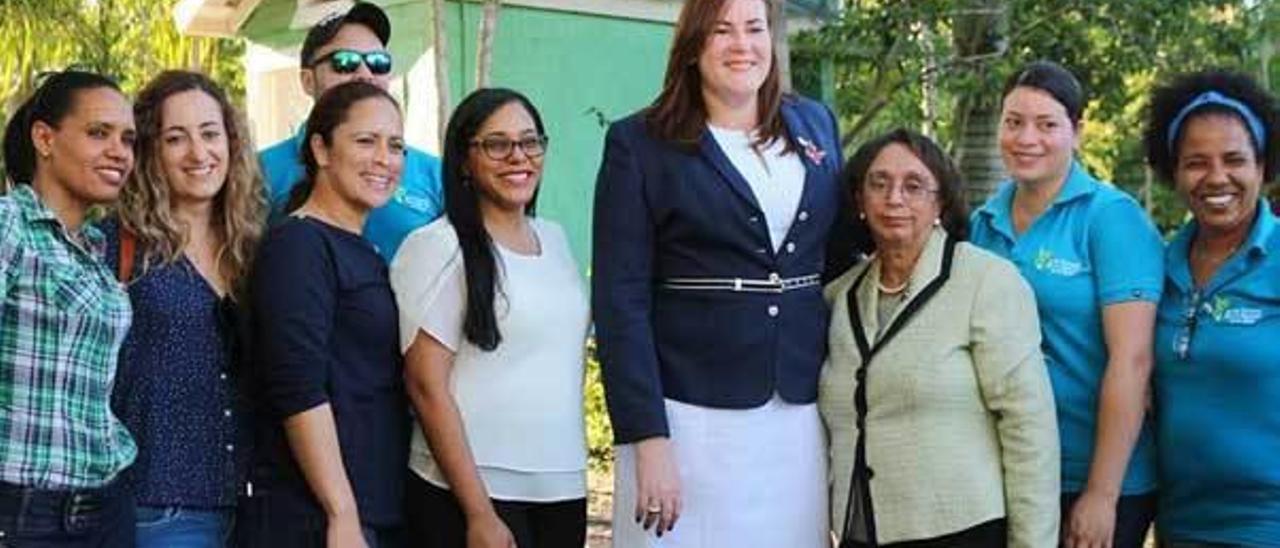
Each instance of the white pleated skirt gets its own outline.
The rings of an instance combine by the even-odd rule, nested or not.
[[[634,520],[636,491],[634,446],[616,446],[614,467],[613,546],[619,548],[829,548],[825,441],[816,404],[790,404],[776,396],[763,406],[746,410],[713,409],[669,400],[665,402],[673,452],[681,480],[683,511],[673,530],[658,538],[651,529],[645,532]]]

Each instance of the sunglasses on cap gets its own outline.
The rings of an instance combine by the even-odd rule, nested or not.
[[[327,61],[333,71],[340,74],[349,74],[357,71],[362,63],[366,66],[373,75],[383,75],[392,71],[392,59],[389,52],[382,50],[363,52],[347,49],[339,49],[330,52],[314,60],[311,65],[313,68]]]

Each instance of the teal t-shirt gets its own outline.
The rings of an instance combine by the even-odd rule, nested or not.
[[[1166,252],[1167,279],[1157,319],[1154,378],[1160,470],[1159,531],[1166,540],[1211,543],[1236,546],[1273,546],[1280,542],[1280,235],[1276,218],[1263,201],[1248,238],[1202,289],[1194,286],[1188,263],[1189,246],[1197,228],[1194,221],[1183,227]]]
[[[1163,243],[1151,220],[1129,195],[1092,177],[1075,161],[1055,201],[1020,235],[1015,235],[1011,216],[1015,185],[1007,181],[971,218],[971,242],[1013,262],[1033,289],[1041,322],[1043,351],[1055,397],[1062,456],[1062,492],[1080,493],[1086,484],[1093,455],[1101,383],[1108,359],[1101,312],[1106,305],[1135,300],[1158,302],[1163,281]],[[1156,487],[1155,450],[1149,424],[1144,424],[1126,471],[1121,494],[1130,495],[1150,492]]]
[[[399,187],[387,203],[369,214],[364,230],[364,237],[374,245],[389,264],[403,239],[413,230],[429,223],[443,214],[444,205],[440,171],[440,160],[414,147],[408,147]],[[303,179],[305,172],[300,153],[303,136],[301,132],[260,152],[259,159],[266,183],[273,219],[278,219],[293,187]]]

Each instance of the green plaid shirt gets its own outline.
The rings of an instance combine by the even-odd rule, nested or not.
[[[70,235],[51,210],[41,203],[31,186],[22,183],[0,198],[0,379],[0,482],[49,489],[98,487],[109,482],[134,460],[137,449],[126,428],[110,410],[111,393],[119,349],[132,318],[127,294],[101,259],[105,243],[101,232],[87,224],[77,236]]]

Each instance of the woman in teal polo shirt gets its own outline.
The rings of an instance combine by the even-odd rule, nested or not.
[[[1163,180],[1171,182],[1194,216],[1171,241],[1165,257],[1167,277],[1157,319],[1154,378],[1161,491],[1157,529],[1168,548],[1212,546],[1274,546],[1280,537],[1280,416],[1280,348],[1275,339],[1280,333],[1280,232],[1276,217],[1261,196],[1264,183],[1275,180],[1280,161],[1276,132],[1280,119],[1276,101],[1247,76],[1220,72],[1205,72],[1184,76],[1153,93],[1145,137],[1148,160]]]
[[[1014,262],[1036,293],[1043,338],[1043,348],[1056,402],[1062,457],[1062,545],[1141,547],[1155,511],[1156,476],[1152,438],[1143,422],[1152,362],[1151,346],[1155,312],[1163,278],[1162,243],[1157,231],[1138,204],[1128,195],[1092,177],[1074,157],[1085,99],[1081,86],[1071,73],[1055,63],[1039,61],[1022,68],[1006,82],[998,144],[1011,181],[1003,185],[971,219],[971,241]]]

